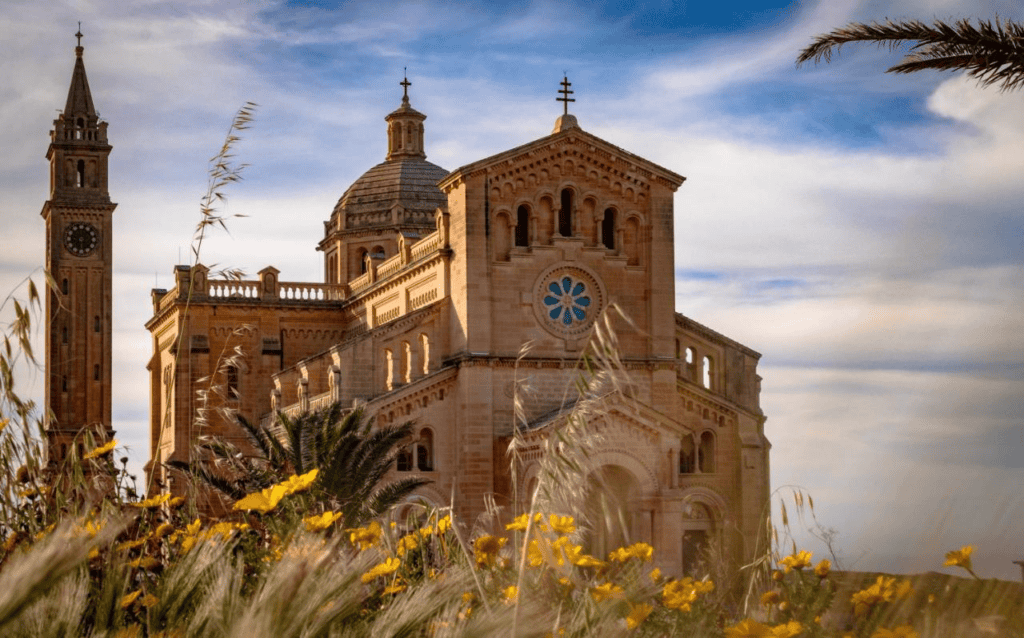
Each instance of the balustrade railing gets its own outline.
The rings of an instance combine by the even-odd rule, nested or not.
[[[399,271],[403,268],[404,264],[402,263],[401,254],[397,254],[378,265],[377,270],[377,279],[380,280],[384,279]]]
[[[423,238],[418,242],[411,246],[411,260],[415,261],[428,255],[436,251],[440,246],[440,233],[436,231]]]
[[[260,297],[260,281],[214,280],[208,281],[208,287],[207,296],[217,298],[248,298],[255,299]]]

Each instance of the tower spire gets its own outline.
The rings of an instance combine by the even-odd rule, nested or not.
[[[403,89],[403,97],[400,107],[385,117],[388,127],[388,161],[399,161],[405,159],[425,159],[423,139],[424,131],[423,122],[427,117],[411,107],[407,90],[412,83],[407,79],[407,72],[403,72],[403,79],[399,84]]]
[[[86,75],[83,57],[84,47],[81,46],[81,39],[83,35],[79,29],[75,36],[78,40],[78,44],[75,49],[76,57],[75,65],[64,112],[65,117],[83,117],[93,121],[97,118]]]

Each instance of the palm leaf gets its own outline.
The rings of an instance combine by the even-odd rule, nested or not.
[[[798,55],[797,66],[809,61],[830,61],[833,51],[838,52],[844,44],[859,42],[872,42],[893,50],[906,43],[913,43],[906,57],[886,71],[896,73],[908,73],[922,70],[963,71],[976,79],[984,86],[997,85],[1003,90],[1013,90],[1024,86],[1024,25],[998,18],[994,21],[981,21],[975,26],[968,20],[960,20],[952,24],[937,20],[931,26],[916,20],[896,22],[887,19],[885,23],[853,23],[816,37],[813,42]]]

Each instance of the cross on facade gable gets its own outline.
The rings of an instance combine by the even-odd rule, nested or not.
[[[574,91],[570,90],[571,82],[567,81],[567,76],[564,76],[561,84],[563,88],[557,92],[562,93],[562,97],[556,97],[556,101],[562,101],[564,105],[564,114],[568,116],[568,102],[575,102],[575,98],[569,98],[568,95],[574,93]]]

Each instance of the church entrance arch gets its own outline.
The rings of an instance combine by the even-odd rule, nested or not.
[[[590,473],[587,479],[587,494],[584,511],[584,518],[590,530],[588,541],[588,551],[593,555],[602,559],[606,558],[611,551],[632,543],[638,540],[633,519],[637,509],[637,504],[641,496],[641,488],[638,480],[629,470],[619,465],[605,465]]]

